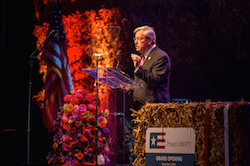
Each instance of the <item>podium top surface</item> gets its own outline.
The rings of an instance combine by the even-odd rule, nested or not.
[[[141,86],[137,83],[130,77],[123,72],[120,72],[112,68],[93,68],[89,69],[82,69],[83,72],[87,73],[94,78],[97,79],[97,70],[98,72],[99,81],[100,81],[106,85],[112,88],[113,89],[120,88],[124,88],[128,87],[132,89],[140,87]]]

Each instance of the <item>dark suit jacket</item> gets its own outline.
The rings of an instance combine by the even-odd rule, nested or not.
[[[170,95],[169,91],[170,77],[171,64],[170,59],[167,53],[157,47],[155,47],[150,53],[144,63],[143,66],[139,67],[138,71],[134,74],[134,78],[136,82],[142,85],[141,88],[138,88],[134,89],[133,96],[134,98],[143,104],[146,104],[147,102],[152,103],[163,103],[170,102]]]

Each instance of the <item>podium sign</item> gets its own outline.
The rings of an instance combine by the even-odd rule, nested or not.
[[[193,128],[148,128],[146,132],[146,166],[153,166],[151,165],[158,166],[191,166],[195,164],[194,156],[195,154],[195,142],[196,138],[195,129]]]

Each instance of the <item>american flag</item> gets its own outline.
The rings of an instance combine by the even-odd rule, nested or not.
[[[150,133],[150,148],[157,149],[165,149],[165,133],[159,132],[157,133]]]
[[[65,38],[65,34],[62,21],[62,13],[61,6],[59,0],[55,0],[55,2],[52,16],[50,21],[48,33],[52,37],[49,37],[45,43],[43,51],[42,58],[47,64],[47,73],[45,85],[45,105],[43,115],[43,120],[46,127],[50,133],[53,129],[53,123],[57,116],[57,112],[58,112],[63,103],[63,97],[72,90],[73,92],[73,86],[71,78],[71,74],[69,69],[67,53],[67,43]]]

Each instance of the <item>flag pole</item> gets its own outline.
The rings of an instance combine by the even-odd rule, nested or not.
[[[33,59],[34,58],[30,57],[29,64],[30,64],[29,73],[29,89],[28,102],[28,106],[27,121],[28,125],[27,123],[27,164],[30,164],[30,139],[31,127],[30,123],[31,125],[31,99],[32,83],[32,73]]]
[[[27,120],[27,164],[30,164],[30,144],[31,126],[31,106],[32,88],[32,77],[33,63],[33,59],[36,59],[41,51],[42,51],[41,47],[47,40],[51,36],[56,36],[58,32],[54,30],[52,30],[47,36],[43,42],[32,52],[29,58],[29,82],[28,99],[28,103]]]

